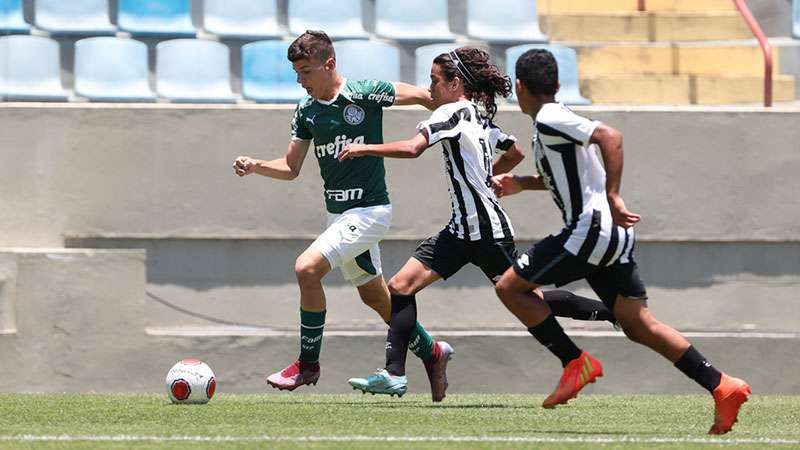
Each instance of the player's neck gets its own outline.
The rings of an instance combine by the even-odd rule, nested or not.
[[[333,82],[328,90],[325,91],[319,98],[319,100],[329,102],[334,100],[338,94],[344,82],[344,78],[336,72],[334,76]]]
[[[552,103],[556,103],[555,96],[549,95],[540,95],[542,96],[537,96],[530,101],[527,106],[528,115],[529,115],[535,120],[538,113],[545,104]]]

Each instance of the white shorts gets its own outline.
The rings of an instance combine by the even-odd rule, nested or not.
[[[321,252],[328,261],[332,269],[340,268],[344,278],[357,287],[370,281],[382,274],[379,245],[378,244],[388,232],[391,224],[392,212],[392,205],[380,205],[370,207],[350,209],[341,214],[328,213],[328,225],[326,230],[312,243],[311,247]]]

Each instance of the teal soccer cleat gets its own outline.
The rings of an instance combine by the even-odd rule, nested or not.
[[[390,374],[384,369],[379,369],[375,374],[371,375],[367,378],[352,378],[347,381],[352,386],[354,390],[360,390],[364,393],[379,394],[402,397],[407,392],[407,376],[395,376]]]

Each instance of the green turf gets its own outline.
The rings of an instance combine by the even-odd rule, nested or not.
[[[0,394],[0,449],[147,449],[188,448],[194,449],[303,448],[393,449],[408,448],[582,448],[598,446],[597,442],[562,442],[567,439],[611,439],[603,448],[697,448],[712,444],[678,442],[658,443],[653,439],[710,439],[705,434],[712,421],[713,407],[710,396],[613,396],[585,395],[565,406],[549,411],[539,407],[542,397],[518,395],[451,395],[441,404],[433,405],[425,395],[408,395],[401,399],[354,394],[344,395],[295,394],[219,395],[207,405],[195,406],[171,405],[164,395]],[[800,396],[755,396],[744,407],[736,429],[720,440],[739,442],[742,447],[750,448],[764,446],[753,439],[790,440],[786,447],[800,447]],[[558,442],[431,442],[333,441],[306,442],[298,440],[270,441],[258,440],[227,442],[86,442],[25,442],[5,437],[22,435],[45,436],[199,436],[237,438],[272,436],[292,439],[299,437],[366,436],[424,436],[553,438]],[[624,437],[638,442],[620,442]]]

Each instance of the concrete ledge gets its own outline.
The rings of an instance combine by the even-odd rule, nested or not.
[[[637,11],[637,2],[629,0],[539,0],[537,4],[537,13],[542,14],[576,12],[590,12],[627,11],[632,12]],[[648,11],[680,11],[684,12],[697,11],[736,11],[735,7],[731,1],[727,0],[647,0],[646,7]]]
[[[576,48],[578,56],[578,66],[582,78],[603,75],[620,75],[643,74],[672,75],[678,73],[676,65],[677,57],[675,48],[668,44],[644,45],[622,45],[584,46]]]
[[[715,45],[691,43],[689,44],[679,44],[677,50],[677,63],[678,73],[692,75],[737,75],[764,76],[764,59],[762,49],[757,45]],[[773,48],[773,71],[775,75],[779,74],[779,52],[777,48]]]
[[[581,92],[595,103],[614,104],[669,104],[678,105],[691,103],[691,88],[690,77],[679,75],[606,75],[585,78],[581,80]]]
[[[696,76],[694,80],[694,101],[699,104],[716,104],[749,103],[763,102],[764,96],[764,76],[759,77],[731,76]],[[773,102],[788,102],[795,100],[795,77],[787,75],[773,76]]]
[[[739,13],[735,12],[701,12],[691,13],[667,12],[651,13],[653,18],[651,40],[658,41],[689,41],[713,39],[717,40],[734,39],[744,39],[752,37],[752,33]]]
[[[0,259],[16,260],[17,267],[15,291],[16,335],[0,337],[0,390],[26,390],[55,392],[65,390],[85,391],[94,389],[93,381],[103,377],[123,386],[140,363],[129,355],[144,348],[144,320],[145,252],[141,250],[41,249],[5,249],[0,252]]]
[[[560,14],[551,14],[539,20],[545,27],[545,32],[555,41],[649,41],[651,32],[650,19],[648,13],[607,13],[587,14],[570,13]]]

